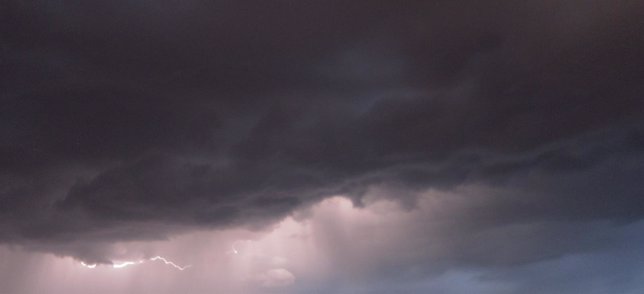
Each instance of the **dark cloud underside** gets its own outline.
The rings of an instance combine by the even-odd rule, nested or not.
[[[481,185],[490,189],[455,208],[456,231],[478,222],[491,226],[529,221],[594,220],[636,221],[644,217],[644,153],[644,88],[644,21],[642,1],[505,1],[490,3],[472,1],[299,1],[116,1],[98,2],[50,1],[6,1],[0,5],[0,229],[0,241],[101,261],[101,242],[156,238],[191,229],[242,226],[261,228],[295,210],[332,195],[345,194],[357,202],[374,187],[388,191],[387,196],[413,205],[415,194],[428,189],[450,191],[461,185]]]

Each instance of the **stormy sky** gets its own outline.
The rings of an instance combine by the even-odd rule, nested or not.
[[[0,293],[196,294],[219,293],[418,294],[513,294],[644,293],[644,20],[644,2],[623,0],[482,1],[274,0],[116,0],[112,1],[10,0],[0,2]]]

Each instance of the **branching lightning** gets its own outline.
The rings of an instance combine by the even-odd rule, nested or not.
[[[113,263],[111,268],[120,269],[134,265],[142,264],[149,261],[162,261],[165,265],[169,265],[178,270],[182,271],[192,266],[190,265],[180,266],[173,262],[161,256],[156,256],[151,258],[143,260],[135,261],[126,261],[118,263]],[[84,267],[91,269],[97,268],[97,264],[88,264],[81,261],[80,264]]]
[[[191,265],[181,266],[178,265],[173,262],[168,260],[163,257],[159,256],[156,256],[148,260],[153,261],[159,260],[163,261],[166,265],[169,265],[181,271],[182,271],[190,267],[191,267]]]

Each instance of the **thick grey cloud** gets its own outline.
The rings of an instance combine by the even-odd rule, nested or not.
[[[463,193],[442,205],[458,236],[467,236],[474,230],[538,222],[599,221],[633,222],[644,217],[642,177],[644,173],[643,87],[644,7],[638,1],[504,1],[493,4],[474,1],[409,1],[404,4],[384,1],[283,1],[123,1],[76,3],[65,1],[8,1],[0,5],[0,76],[2,112],[0,122],[0,241],[96,262],[109,262],[111,241],[158,239],[199,228],[225,228],[241,226],[261,229],[287,215],[331,195],[345,194],[359,204],[369,192],[397,199],[413,208],[416,195],[432,188],[448,193],[469,185],[480,185],[489,190]],[[474,254],[487,249],[465,247],[457,262],[446,253],[446,263],[509,264],[540,260],[565,252],[571,246],[554,242],[552,250],[531,251],[529,244],[517,244],[515,255]],[[564,233],[565,226],[536,234],[538,245]],[[504,233],[490,238],[502,243]]]

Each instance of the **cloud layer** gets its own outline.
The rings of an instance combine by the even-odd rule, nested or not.
[[[388,199],[414,211],[427,193],[440,193],[429,209],[447,225],[435,228],[419,220],[409,227],[419,236],[449,229],[451,237],[433,239],[444,266],[510,266],[543,261],[601,246],[592,226],[632,225],[644,217],[644,100],[642,96],[644,73],[643,5],[637,1],[503,1],[493,4],[474,1],[409,1],[405,4],[383,1],[161,1],[88,2],[8,1],[0,5],[0,100],[0,242],[95,263],[111,263],[118,255],[111,246],[116,242],[161,240],[194,230],[246,228],[262,232],[289,215],[297,215],[330,196],[344,195],[361,207],[376,199]],[[261,276],[267,285],[293,283],[288,270],[277,267]],[[373,264],[373,270],[391,271],[407,266],[408,257],[393,257],[389,264]],[[417,248],[434,248],[424,239]],[[457,253],[440,251],[448,243]],[[559,238],[575,232],[575,241]]]

